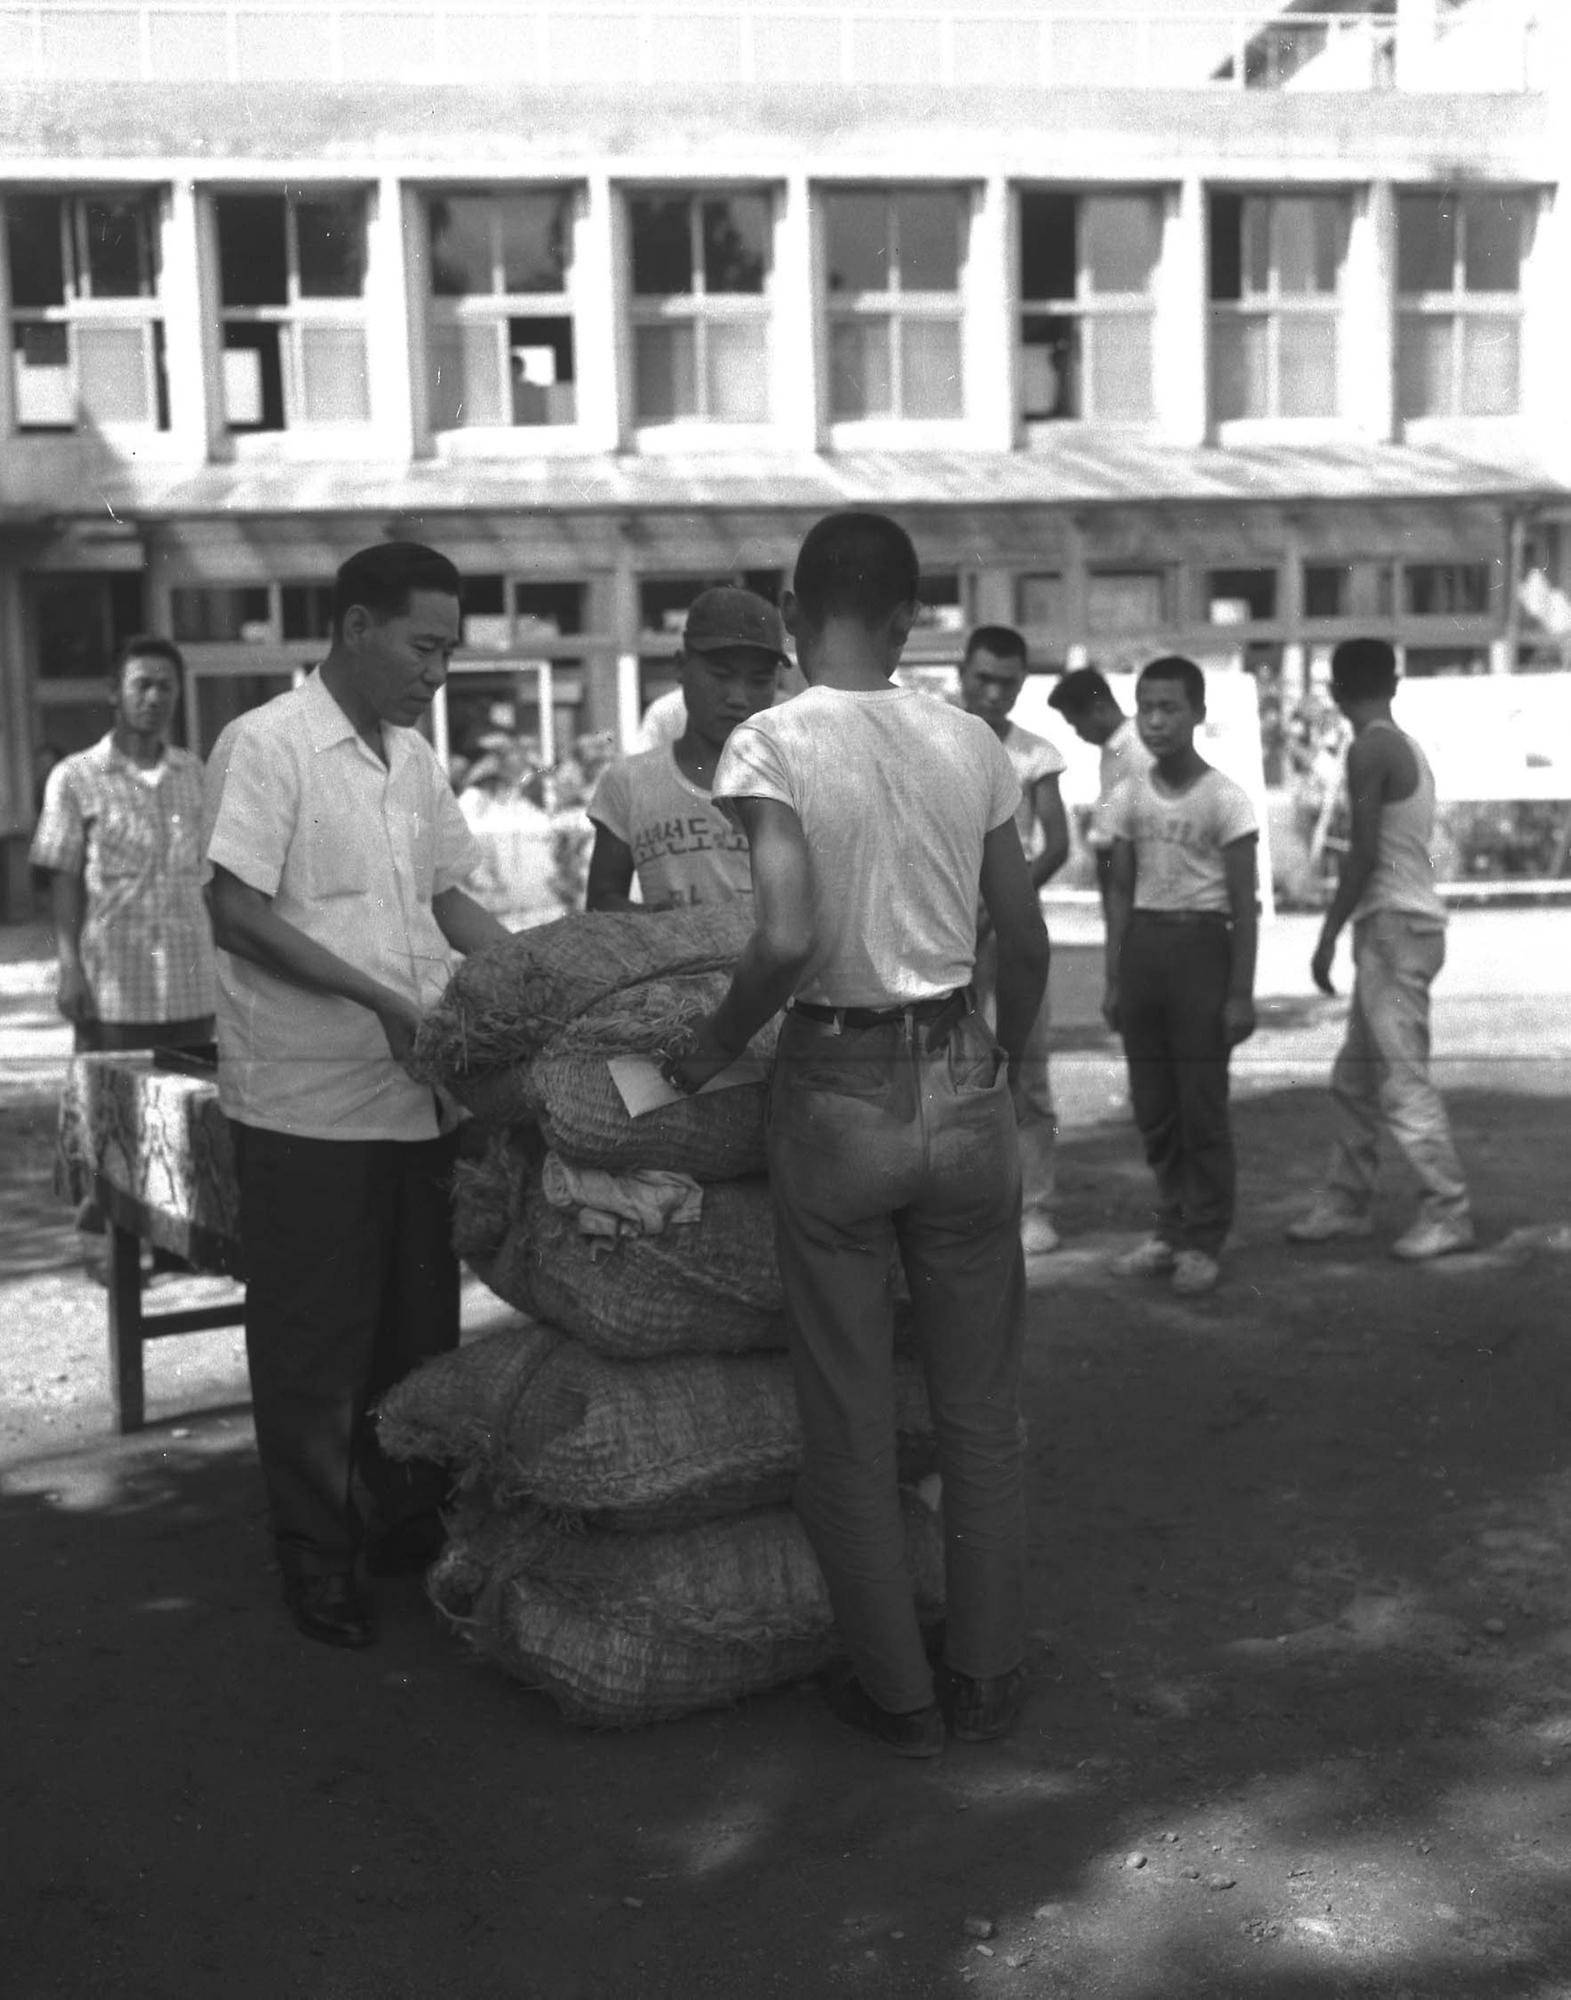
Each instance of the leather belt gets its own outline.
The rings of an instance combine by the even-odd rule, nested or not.
[[[790,1010],[806,1019],[834,1025],[837,1029],[864,1030],[892,1024],[932,1025],[942,1023],[946,1028],[961,1019],[973,1003],[971,989],[961,988],[944,995],[886,1008],[850,1007],[840,1008],[824,1004],[793,1001]]]

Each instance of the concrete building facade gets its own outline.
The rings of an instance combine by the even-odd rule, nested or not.
[[[505,697],[555,755],[586,729],[624,734],[663,683],[690,596],[721,577],[776,590],[804,527],[831,505],[884,505],[912,527],[930,579],[921,657],[943,659],[970,621],[1020,623],[1042,667],[1090,658],[1118,667],[1169,645],[1250,670],[1290,697],[1330,643],[1354,629],[1389,632],[1414,675],[1563,665],[1571,619],[1571,383],[1556,336],[1571,317],[1571,205],[1555,112],[1568,45],[1555,11],[1499,0],[1316,12],[926,8],[871,4],[284,5],[281,0],[50,0],[0,15],[0,306],[11,363],[0,374],[0,835],[21,852],[41,762],[100,733],[112,647],[138,628],[173,634],[190,663],[185,728],[194,748],[321,653],[332,570],[354,547],[389,534],[433,541],[468,577],[464,658],[441,723],[450,749],[469,754]]]

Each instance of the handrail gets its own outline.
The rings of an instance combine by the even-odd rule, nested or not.
[[[0,74],[12,82],[419,82],[626,86],[818,84],[1086,88],[1531,90],[1548,71],[1549,11],[1532,0],[1490,0],[1488,35],[1451,65],[1444,55],[1469,17],[1469,5],[1443,16],[1428,36],[1388,7],[1343,13],[1221,6],[1199,15],[1151,4],[1098,12],[1070,5],[1045,11],[982,0],[946,5],[800,0],[785,19],[759,0],[439,0],[0,0]]]

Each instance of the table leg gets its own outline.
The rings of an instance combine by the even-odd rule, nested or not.
[[[142,1429],[145,1419],[141,1253],[140,1238],[109,1218],[110,1276],[108,1302],[111,1387],[117,1429],[122,1435]]]

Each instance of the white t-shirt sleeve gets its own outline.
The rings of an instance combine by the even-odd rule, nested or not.
[[[712,788],[712,797],[717,804],[726,799],[761,796],[796,808],[797,801],[791,783],[787,763],[771,733],[751,722],[737,725],[722,753]]]
[[[295,830],[299,798],[297,772],[283,744],[257,730],[237,730],[222,759],[215,753],[206,775],[208,834],[205,858],[265,895],[274,896],[280,884]]]
[[[1238,840],[1259,833],[1259,822],[1253,804],[1248,795],[1236,782],[1224,777],[1216,789],[1216,835],[1218,848],[1224,847]]]
[[[988,772],[991,787],[985,828],[989,833],[1005,822],[1015,818],[1022,802],[1022,786],[1007,752],[997,738],[989,731],[990,758]]]
[[[623,759],[608,765],[601,773],[587,806],[587,815],[592,823],[603,828],[615,838],[630,847],[632,843],[631,822],[631,791],[627,771],[627,761]]]

